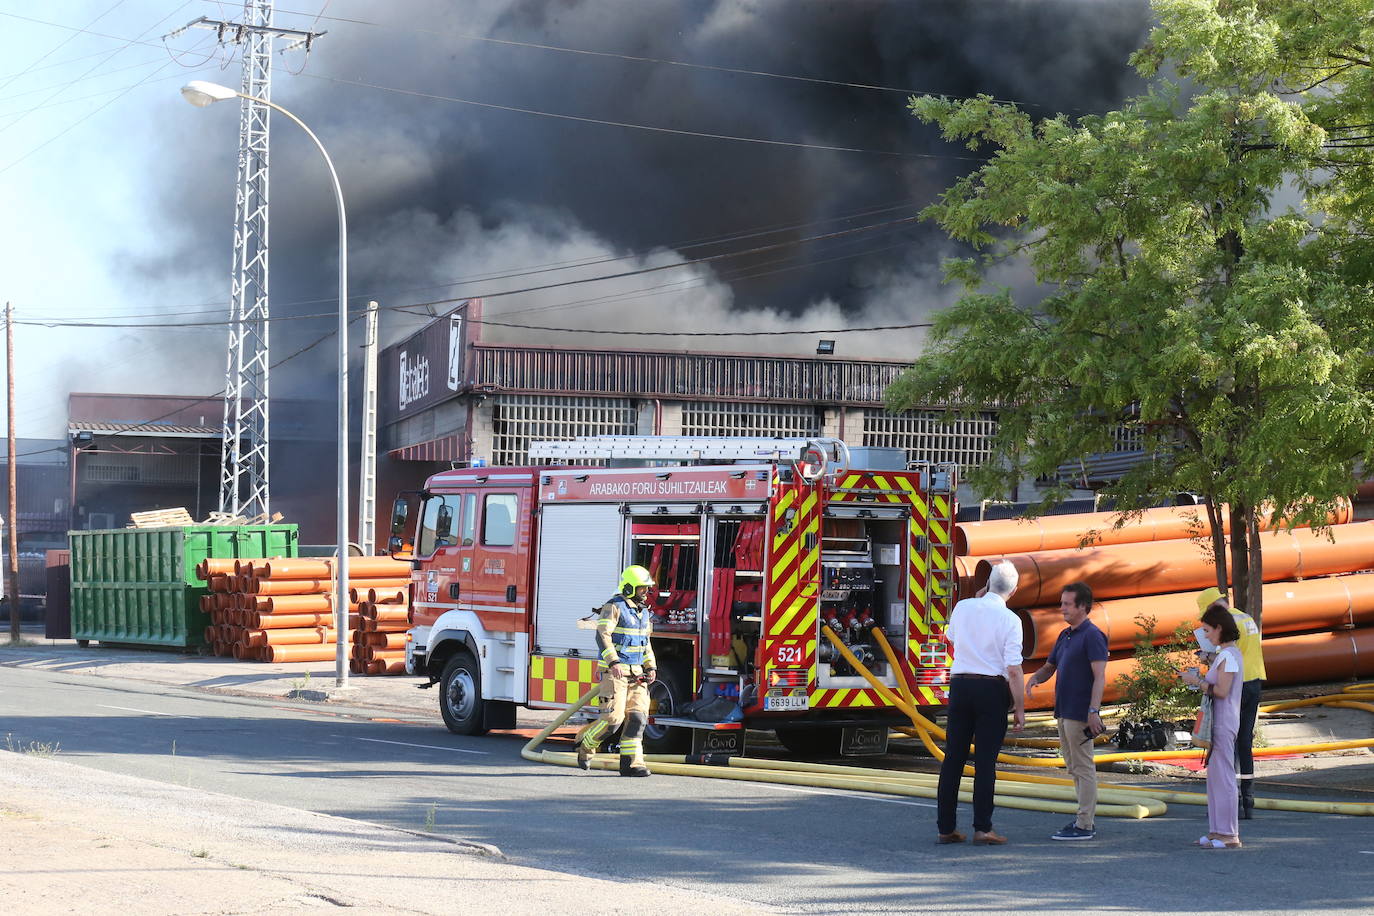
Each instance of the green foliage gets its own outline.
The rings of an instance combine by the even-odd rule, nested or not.
[[[1005,497],[1017,483],[1114,448],[1121,427],[1136,431],[1150,457],[1103,493],[1128,511],[1188,490],[1253,517],[1270,504],[1283,520],[1322,521],[1335,500],[1352,491],[1357,468],[1374,462],[1374,157],[1374,66],[1366,49],[1374,45],[1368,0],[1336,0],[1320,7],[1288,0],[1154,0],[1158,26],[1132,61],[1151,84],[1144,94],[1103,115],[1038,119],[993,99],[912,98],[910,110],[949,140],[991,154],[986,164],[953,185],[923,213],[973,252],[946,265],[946,277],[966,290],[956,305],[937,315],[927,350],[886,393],[894,411],[944,404],[957,416],[997,406],[1000,420],[990,456],[968,481],[988,497]],[[1022,292],[988,285],[988,272],[1008,264],[1024,265],[1035,287]],[[1261,602],[1238,576],[1237,600],[1260,617]],[[1063,488],[1047,493],[1047,505],[1064,496]]]
[[[1134,670],[1118,676],[1114,682],[1120,691],[1125,707],[1122,714],[1125,719],[1138,722],[1149,718],[1172,722],[1190,719],[1196,714],[1199,704],[1199,695],[1178,679],[1178,671],[1191,665],[1196,646],[1187,623],[1180,625],[1162,645],[1155,645],[1157,620],[1154,616],[1138,615],[1135,619],[1138,632],[1134,655],[1136,666]]]

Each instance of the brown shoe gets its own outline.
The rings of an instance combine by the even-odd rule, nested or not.
[[[942,833],[937,835],[937,844],[945,844],[962,843],[966,839],[965,835],[957,831],[947,833]]]
[[[578,744],[576,751],[576,759],[578,767],[584,770],[589,770],[591,766],[592,750],[584,745]]]
[[[982,846],[991,845],[1004,845],[1008,843],[1008,839],[1004,836],[998,834],[990,830],[988,831],[975,831],[972,841],[973,845],[978,845]]]

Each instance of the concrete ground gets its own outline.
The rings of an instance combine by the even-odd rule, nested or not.
[[[512,865],[496,849],[161,783],[100,772],[68,763],[46,747],[13,747],[0,768],[0,855],[9,867],[0,870],[0,896],[7,911],[25,913],[195,913],[324,912],[347,906],[360,913],[451,913],[456,898],[490,912],[744,912],[739,902],[643,882],[619,883]],[[0,665],[147,682],[209,692],[261,698],[296,698],[408,719],[429,719],[440,729],[435,690],[416,690],[419,680],[408,677],[351,677],[352,690],[336,693],[332,663],[263,664],[148,650],[76,646],[73,642],[31,638],[23,645],[0,642]],[[1374,801],[1374,753],[1362,750],[1257,761],[1259,783],[1322,799]],[[1374,737],[1374,717],[1364,711],[1312,708],[1263,719],[1263,741],[1271,746]],[[1152,767],[1148,773],[1103,773],[1104,780],[1157,782],[1166,775],[1193,789],[1202,777],[1181,767]],[[1265,701],[1335,692],[1341,685],[1269,692]],[[520,726],[533,730],[551,719],[551,713],[522,710]]]

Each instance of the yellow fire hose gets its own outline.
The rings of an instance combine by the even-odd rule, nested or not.
[[[936,798],[936,774],[907,774],[883,770],[792,761],[770,761],[737,757],[724,758],[720,765],[692,762],[690,757],[673,755],[647,755],[645,760],[653,773],[860,791],[909,797]],[[1069,814],[1077,811],[1072,789],[1056,785],[999,785],[995,803],[1004,807]],[[600,691],[595,685],[530,740],[521,751],[523,759],[564,766],[576,766],[575,753],[539,750],[539,746]],[[1161,802],[1147,797],[1106,792],[1100,796],[1098,811],[1105,816],[1137,818],[1163,814],[1167,807]],[[592,759],[594,769],[617,770],[618,761],[601,754]],[[960,800],[971,802],[971,779],[961,781]]]
[[[913,704],[903,704],[863,666],[833,633],[825,629],[826,634],[856,670],[891,703],[902,708],[913,720],[913,728],[900,730],[919,738],[936,759],[943,760],[945,756],[931,738],[932,733],[946,741],[946,733],[916,711]],[[1374,816],[1374,804],[1301,801],[1255,798],[1255,806],[1262,809],[1359,816]],[[1365,709],[1374,713],[1374,705],[1349,701],[1374,698],[1374,684],[1358,684],[1343,688],[1343,693],[1268,705],[1260,709],[1268,711],[1318,705]],[[1151,798],[1183,804],[1207,805],[1205,793],[1181,792],[1144,787],[1099,783],[1099,792],[1105,788],[1148,793]],[[1374,746],[1373,739],[1255,749],[1256,754],[1315,752]],[[1204,750],[1096,755],[1095,763],[1127,759],[1174,759],[1203,756]],[[896,675],[899,687],[907,700],[911,700],[910,690],[892,649],[882,631],[874,629],[874,635]],[[1050,758],[1031,758],[999,755],[999,762],[1042,761]],[[1030,774],[1010,774],[999,771],[998,779],[1029,779]],[[1035,776],[1036,781],[1051,780],[1057,784],[1073,785],[1070,779]],[[1062,758],[1054,758],[1054,765],[1062,766]]]
[[[869,792],[910,797],[935,798],[938,774],[902,773],[872,768],[736,757],[705,764],[681,755],[647,755],[646,762],[653,773]],[[995,804],[1005,807],[1068,814],[1077,812],[1072,779],[999,771]],[[838,651],[885,699],[912,719],[912,727],[898,730],[917,737],[938,761],[945,755],[934,739],[946,740],[945,732],[921,714],[892,650],[880,630],[873,631],[897,677],[900,697],[878,681],[834,634],[824,630]],[[1206,805],[1206,794],[1107,784],[1100,785],[1097,812],[1104,816],[1140,818],[1165,814],[1167,802]],[[576,766],[575,753],[540,750],[542,743],[600,692],[595,685],[522,747],[523,759],[563,766]],[[1374,804],[1289,801],[1256,798],[1256,808],[1352,815],[1374,815]],[[1374,699],[1374,693],[1354,691],[1335,696],[1293,701],[1293,705],[1327,705],[1366,708],[1359,700]],[[1096,761],[1186,758],[1200,756],[1200,751],[1101,754]],[[1374,741],[1349,741],[1266,750],[1270,753],[1327,750],[1374,745]],[[1062,767],[1062,759],[999,754],[998,762],[1025,766]],[[595,754],[591,766],[604,770],[617,770],[619,761]],[[971,802],[971,779],[961,779],[960,801]],[[1355,685],[1373,691],[1374,685]],[[1271,708],[1293,708],[1283,703]]]

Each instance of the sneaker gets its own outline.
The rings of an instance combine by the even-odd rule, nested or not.
[[[1051,840],[1068,841],[1080,841],[1091,840],[1095,838],[1095,829],[1087,829],[1078,827],[1076,824],[1069,824],[1056,833],[1051,836]]]

